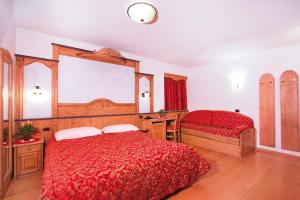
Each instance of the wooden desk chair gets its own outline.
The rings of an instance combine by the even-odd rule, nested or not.
[[[166,131],[166,136],[168,140],[172,140],[176,142],[180,142],[180,135],[179,133],[180,129],[178,117],[176,114],[175,116],[170,118],[170,119],[166,120],[168,121],[166,122],[170,124],[167,124]]]

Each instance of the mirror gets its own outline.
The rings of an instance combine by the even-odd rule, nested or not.
[[[139,88],[138,89],[138,97],[139,109],[139,113],[146,113],[153,112],[154,101],[153,86],[153,75],[151,74],[140,73],[136,73],[136,77],[138,81]]]
[[[125,67],[120,65],[79,58],[67,56],[59,56],[58,73],[58,103],[86,103],[101,98],[105,98],[117,103],[134,103],[135,99],[135,73],[133,67]]]
[[[142,113],[146,113],[150,112],[150,81],[145,77],[143,77],[139,79],[139,112]]]
[[[52,70],[44,64],[36,62],[28,65],[24,68],[24,82],[23,105],[23,117],[27,119],[36,118],[42,118],[51,117],[52,113]]]
[[[4,178],[9,169],[9,140],[12,138],[9,138],[8,116],[8,67],[9,67],[7,63],[4,63],[3,68],[3,87],[2,91],[3,103],[3,141],[2,160],[2,174]]]

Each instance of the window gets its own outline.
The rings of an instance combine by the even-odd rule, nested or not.
[[[183,110],[187,110],[187,96],[186,83],[187,77],[183,76],[176,75],[170,74],[165,73],[164,83],[165,85],[165,109],[166,111]]]

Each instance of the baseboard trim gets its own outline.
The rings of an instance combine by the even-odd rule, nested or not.
[[[281,152],[270,150],[265,149],[256,147],[256,151],[261,152],[262,152],[273,155],[279,156],[284,158],[288,158],[288,159],[296,161],[300,161],[300,156],[299,156],[288,154]]]

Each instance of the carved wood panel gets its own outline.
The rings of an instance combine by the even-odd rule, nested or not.
[[[97,99],[87,103],[59,103],[58,106],[58,116],[61,117],[83,116],[103,115],[112,114],[118,114],[135,113],[135,108],[136,110],[135,104],[127,103],[115,103],[107,99]]]

